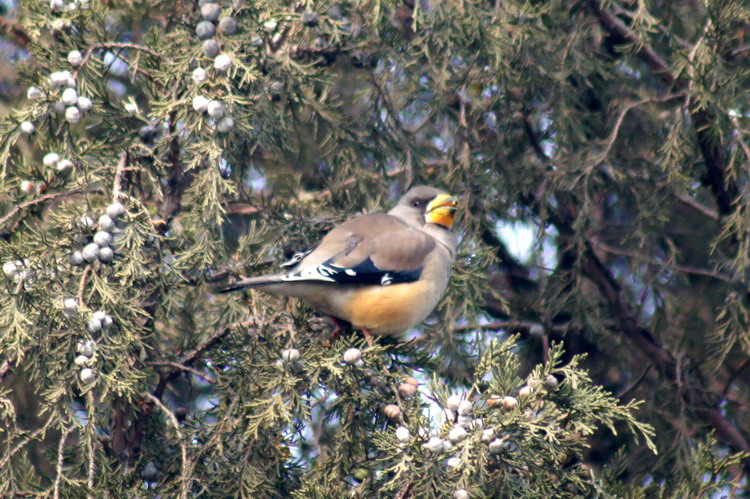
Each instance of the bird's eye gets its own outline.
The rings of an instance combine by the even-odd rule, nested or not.
[[[416,200],[412,202],[412,206],[415,207],[420,207],[422,205],[422,201],[420,200]]]

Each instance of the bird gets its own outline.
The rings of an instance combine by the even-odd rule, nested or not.
[[[399,335],[424,321],[437,305],[447,287],[458,240],[453,230],[454,219],[459,203],[458,198],[434,187],[418,186],[410,189],[388,213],[373,213],[356,216],[340,224],[327,233],[316,247],[297,253],[282,265],[285,269],[282,273],[245,278],[223,287],[219,292],[224,293],[251,288],[275,294],[299,298],[315,310],[334,319],[337,325],[334,337],[342,328],[342,322],[362,331],[369,343],[376,336]]]

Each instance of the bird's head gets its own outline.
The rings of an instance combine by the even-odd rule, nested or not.
[[[418,226],[427,223],[439,225],[448,229],[452,228],[459,199],[443,191],[432,187],[424,186],[419,186],[411,189],[404,195],[390,213],[403,219],[408,223]]]

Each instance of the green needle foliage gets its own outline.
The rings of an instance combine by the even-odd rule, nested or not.
[[[745,2],[467,1],[182,1],[25,0],[0,5],[0,35],[6,48],[0,61],[0,423],[0,496],[51,497],[688,497],[747,494],[750,469],[750,307],[748,303],[750,112],[750,10]],[[332,338],[333,324],[297,302],[256,292],[219,295],[215,288],[243,275],[270,273],[295,252],[312,247],[331,227],[360,212],[386,211],[409,186],[432,184],[462,197],[456,228],[460,240],[448,290],[430,319],[403,338],[377,338],[371,345],[355,330]]]

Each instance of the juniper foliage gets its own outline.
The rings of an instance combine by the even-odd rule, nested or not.
[[[749,109],[750,12],[744,2],[495,1],[198,2],[22,0],[0,18],[9,54],[0,65],[3,92],[0,125],[0,404],[0,494],[11,496],[161,496],[340,497],[679,497],[734,493],[747,486],[750,467],[747,304]],[[233,277],[267,272],[354,213],[385,210],[410,184],[436,184],[462,196],[459,248],[448,292],[433,315],[409,341],[367,343],[355,332],[327,341],[332,326],[298,303],[257,293],[217,297],[213,288]],[[510,251],[507,226],[533,234],[528,255]],[[362,362],[344,362],[345,350],[358,348]]]

